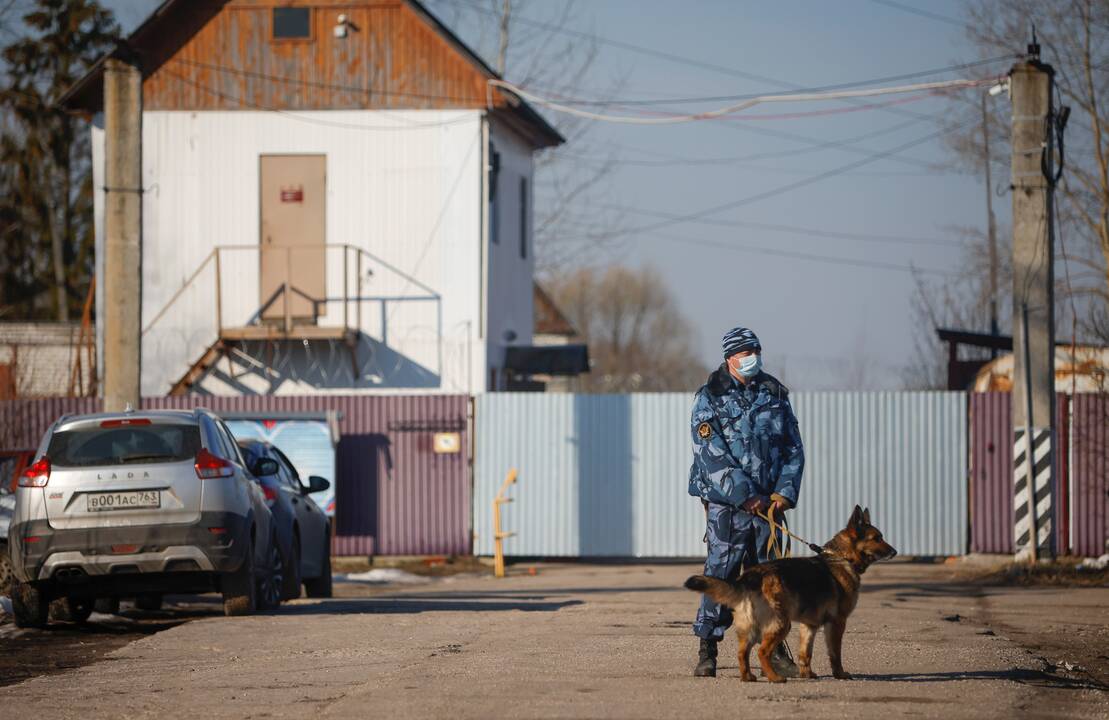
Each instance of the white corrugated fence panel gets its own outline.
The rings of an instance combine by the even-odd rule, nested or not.
[[[856,503],[870,508],[872,521],[902,555],[954,555],[967,551],[967,429],[965,392],[819,392],[794,394],[792,400],[800,425],[806,453],[806,465],[799,506],[788,516],[793,530],[815,542],[823,543],[843,527]]]

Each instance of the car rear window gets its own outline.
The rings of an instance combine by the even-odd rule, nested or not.
[[[84,466],[113,465],[133,463],[161,463],[178,462],[194,458],[201,446],[199,431],[195,425],[177,424],[153,424],[137,426],[104,428],[100,427],[80,428],[58,432],[53,435],[46,453],[53,466]]]

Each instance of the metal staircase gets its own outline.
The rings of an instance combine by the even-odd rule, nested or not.
[[[196,317],[185,299],[190,290],[195,290],[207,271],[214,272],[214,296],[215,322],[198,331],[211,334],[204,350],[170,385],[168,395],[183,395],[191,392],[226,358],[228,365],[228,376],[235,378],[233,356],[241,354],[247,343],[297,341],[306,345],[318,341],[339,342],[349,350],[353,371],[357,374],[357,350],[360,337],[365,332],[362,314],[364,304],[395,302],[402,300],[428,301],[439,304],[437,315],[441,318],[441,295],[359,247],[347,244],[330,244],[321,247],[327,252],[341,252],[342,294],[338,297],[311,297],[296,287],[290,275],[292,264],[286,257],[286,277],[276,290],[250,313],[245,322],[226,324],[224,315],[230,312],[225,306],[224,279],[227,253],[260,252],[258,245],[227,245],[214,248],[143,330],[144,338],[176,312],[178,325]],[[363,296],[362,287],[367,277],[375,277],[374,266],[400,278],[419,293],[403,297]],[[329,324],[319,324],[329,308],[333,310],[340,304],[339,323],[331,316]],[[294,305],[300,308],[311,307],[311,313],[294,316]],[[438,340],[442,342],[441,319]]]

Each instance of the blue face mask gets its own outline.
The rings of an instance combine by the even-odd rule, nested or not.
[[[738,374],[745,378],[749,378],[753,377],[759,373],[762,367],[761,354],[752,354],[740,359],[737,369]]]

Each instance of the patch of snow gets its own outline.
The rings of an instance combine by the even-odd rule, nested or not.
[[[341,574],[336,574],[333,579],[343,582],[355,582],[371,584],[423,584],[431,582],[430,578],[413,574],[399,569],[391,568],[376,568],[365,572]]]
[[[1106,569],[1109,565],[1109,552],[1097,558],[1087,558],[1077,565],[1077,570],[1082,571],[1098,571]]]

